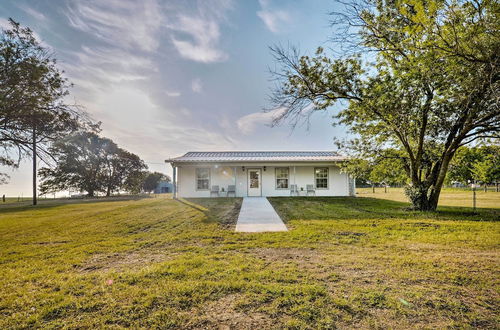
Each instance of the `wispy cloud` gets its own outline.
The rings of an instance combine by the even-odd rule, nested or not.
[[[192,92],[201,93],[203,89],[203,87],[202,82],[200,78],[197,78],[193,80],[191,84],[191,89],[194,91]]]
[[[277,118],[287,110],[284,108],[278,108],[274,110],[267,112],[256,112],[242,117],[237,120],[237,125],[240,131],[244,134],[248,135],[255,131],[258,127],[266,125],[271,125],[273,120]]]
[[[226,53],[218,48],[220,36],[220,25],[225,19],[226,11],[231,8],[231,1],[225,0],[217,1],[206,1],[198,3],[197,10],[179,14],[173,19],[173,22],[167,25],[173,32],[171,39],[174,46],[182,57],[189,60],[206,63],[225,61],[229,57]]]
[[[47,20],[47,17],[42,13],[38,11],[33,8],[23,4],[24,5],[18,5],[18,7],[29,15],[36,19],[40,21],[44,21]]]
[[[261,6],[261,10],[257,12],[257,16],[261,19],[269,30],[274,33],[278,33],[282,32],[283,25],[289,23],[291,19],[290,15],[287,11],[280,9],[276,9],[272,7],[270,1],[266,0],[259,0],[260,6]]]
[[[11,28],[11,26],[8,20],[0,17],[0,28],[6,30]]]
[[[177,91],[165,91],[165,94],[170,97],[177,97],[181,96],[181,93]]]
[[[141,1],[129,0],[108,0],[104,1],[94,0],[88,1],[72,1],[64,12],[71,26],[81,31],[89,33],[110,44],[119,45],[126,48],[133,49],[139,49],[145,51],[154,51],[159,47],[158,36],[159,30],[163,22],[160,7],[157,0],[145,0]]]

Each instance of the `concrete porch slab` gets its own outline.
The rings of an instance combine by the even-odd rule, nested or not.
[[[244,197],[235,230],[237,232],[268,232],[289,231],[283,222],[270,203],[265,197]]]

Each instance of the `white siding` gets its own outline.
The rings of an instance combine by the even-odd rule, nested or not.
[[[315,183],[314,176],[314,169],[317,167],[328,167],[329,171],[328,178],[328,189],[316,189],[316,196],[349,196],[350,192],[349,181],[349,176],[345,173],[340,173],[339,167],[335,165],[316,163],[318,164],[272,164],[260,165],[249,163],[245,164],[214,165],[210,164],[188,165],[182,165],[178,167],[178,197],[210,197],[210,190],[196,190],[196,168],[210,168],[210,186],[219,185],[219,189],[223,188],[226,192],[229,185],[235,184],[234,168],[236,171],[236,196],[243,197],[247,195],[247,169],[252,168],[260,168],[262,175],[261,179],[263,196],[290,196],[290,190],[288,189],[276,189],[275,167],[289,167],[289,188],[291,184],[297,184],[299,191],[303,188],[300,195],[305,195],[306,185]],[[245,172],[241,167],[245,165]],[[264,166],[267,168],[264,172]]]

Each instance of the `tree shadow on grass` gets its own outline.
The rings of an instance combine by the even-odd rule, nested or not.
[[[236,224],[242,202],[242,198],[189,198],[185,199],[177,199],[177,201],[185,205],[203,213],[205,217],[204,221],[209,222],[216,222],[225,227],[231,227]]]
[[[378,219],[424,219],[447,220],[488,221],[500,221],[500,209],[486,208],[478,208],[474,214],[472,208],[464,207],[440,206],[436,212],[423,212],[411,210],[409,203],[365,197],[274,197],[269,199],[282,218],[286,221],[294,219],[307,220],[342,220],[369,219],[373,220]]]

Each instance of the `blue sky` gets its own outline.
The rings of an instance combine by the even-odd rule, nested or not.
[[[326,46],[330,32],[328,12],[334,10],[332,1],[308,0],[285,1],[269,0],[207,0],[203,1],[121,0],[5,0],[0,3],[0,26],[5,28],[9,17],[32,28],[43,43],[52,49],[61,69],[75,86],[71,91],[71,99],[82,105],[95,120],[102,121],[102,135],[111,138],[122,147],[141,156],[151,169],[168,173],[172,170],[163,162],[167,158],[198,150],[330,150],[334,148],[332,139],[346,134],[341,127],[331,127],[331,112],[316,113],[311,119],[309,130],[306,124],[293,130],[285,123],[279,127],[269,128],[273,113],[262,113],[263,108],[269,106],[267,99],[272,83],[267,69],[274,66],[268,47],[278,43],[298,45],[303,52],[312,54],[317,46]],[[0,187],[0,193],[15,196],[21,194],[30,195],[30,165],[24,162],[18,170],[1,169],[11,176],[10,184]]]

